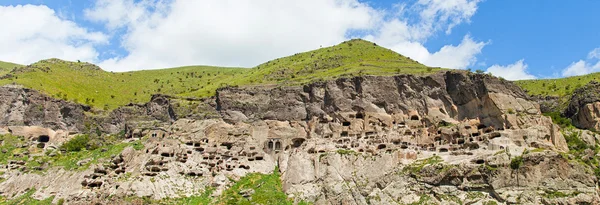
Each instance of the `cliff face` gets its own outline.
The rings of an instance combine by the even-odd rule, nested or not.
[[[569,104],[565,112],[565,116],[571,118],[574,125],[581,128],[588,129],[600,130],[600,83],[593,81],[582,87],[575,90],[569,102]]]
[[[382,204],[431,202],[440,204],[459,203],[483,203],[489,201],[512,203],[553,204],[598,203],[597,179],[589,168],[559,154],[569,149],[558,127],[547,117],[541,115],[538,103],[529,100],[522,90],[511,83],[486,75],[449,71],[427,76],[404,75],[389,77],[366,76],[328,81],[293,87],[275,87],[225,88],[218,90],[215,100],[194,101],[187,104],[202,104],[185,111],[178,99],[156,95],[148,104],[126,106],[106,114],[83,118],[109,134],[125,130],[127,140],[144,143],[138,150],[129,147],[110,159],[82,162],[92,167],[82,171],[59,171],[58,167],[39,166],[49,174],[20,173],[27,168],[16,161],[8,167],[6,181],[0,183],[0,192],[9,197],[33,186],[39,198],[55,195],[73,203],[97,202],[110,203],[105,197],[124,198],[134,196],[158,199],[193,194],[199,189],[215,187],[215,197],[232,185],[229,179],[237,179],[250,173],[269,173],[279,167],[284,190],[291,198],[323,204]],[[547,197],[547,193],[559,191],[562,197]],[[4,122],[4,126],[18,125]]]
[[[84,112],[90,109],[89,107],[80,105],[62,100],[57,99],[41,94],[34,90],[26,89],[15,86],[4,86],[0,88],[0,126],[41,126],[57,130],[67,130],[74,133],[85,131],[82,121],[84,117]]]

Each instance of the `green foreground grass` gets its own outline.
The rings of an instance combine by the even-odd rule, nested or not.
[[[159,93],[184,97],[206,97],[213,96],[218,88],[226,86],[281,85],[296,85],[321,80],[363,75],[427,74],[438,71],[440,68],[430,68],[390,50],[364,40],[351,40],[341,44],[277,59],[264,63],[253,68],[231,68],[204,66],[193,66],[165,69],[117,73],[107,72],[94,65],[80,62],[71,62],[54,59],[40,61],[29,66],[17,69],[11,73],[12,77],[0,80],[0,85],[17,84],[41,91],[52,96],[100,108],[111,109],[130,103],[140,103],[147,102],[152,94]]]

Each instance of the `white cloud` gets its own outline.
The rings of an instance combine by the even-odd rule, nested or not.
[[[471,37],[467,35],[463,39],[461,43],[457,46],[451,45],[447,45],[443,47],[438,51],[430,55],[422,61],[427,65],[432,66],[452,68],[464,69],[476,62],[475,56],[480,53],[482,48],[487,44],[483,42],[475,42]]]
[[[194,64],[250,67],[271,59],[326,46],[334,45],[348,39],[349,35],[368,39],[428,65],[453,68],[463,68],[476,63],[476,56],[486,44],[466,35],[460,44],[443,46],[439,51],[429,51],[423,44],[439,33],[450,33],[454,27],[469,20],[476,13],[478,0],[420,0],[407,4],[397,4],[394,11],[378,10],[357,0],[315,0],[293,1],[263,0],[208,0],[198,1],[176,0],[96,0],[93,6],[84,11],[86,19],[103,25],[126,53],[116,56],[114,50],[102,50],[98,45],[108,43],[109,36],[101,32],[92,32],[84,27],[62,17],[53,10],[45,6],[16,6],[0,7],[0,23],[8,32],[0,32],[0,59],[27,64],[41,59],[54,57],[70,60],[93,61],[108,70],[121,71],[169,67]],[[104,56],[112,56],[107,59],[98,59],[100,50]]]
[[[242,1],[222,0],[191,1],[177,0],[156,6],[145,1],[136,4],[131,0],[101,0],[90,10],[85,13],[90,19],[106,23],[109,28],[125,27],[128,32],[123,38],[122,45],[129,55],[110,59],[101,63],[101,66],[110,70],[125,70],[166,67],[195,64],[234,66],[253,66],[268,60],[328,45],[333,45],[345,40],[346,33],[353,29],[360,30],[371,29],[379,13],[367,5],[353,0],[314,0],[300,1],[246,0]]]
[[[600,72],[600,61],[596,60],[600,60],[600,47],[594,49],[588,53],[587,60],[580,60],[576,62],[571,63],[567,68],[563,69],[562,74],[563,77],[573,76],[584,75],[595,72]],[[597,61],[595,64],[594,65],[594,61]]]
[[[589,52],[588,57],[590,59],[600,59],[600,46],[599,48],[595,48],[595,49]]]
[[[499,76],[504,78],[508,80],[516,80],[535,79],[536,77],[528,73],[527,72],[528,65],[524,63],[524,59],[522,59],[512,64],[505,66],[497,65],[497,64],[492,66],[487,69],[487,72],[489,72],[496,76]]]
[[[579,61],[573,63],[563,70],[562,75],[564,77],[582,75],[588,74],[593,72],[597,72],[600,71],[600,62],[599,62],[594,65],[583,60],[579,60]]]
[[[96,61],[98,54],[94,46],[98,44],[108,43],[107,36],[99,32],[91,32],[86,29],[79,26],[71,21],[60,18],[55,11],[45,6],[25,5],[19,5],[17,6],[0,6],[0,24],[3,30],[0,35],[0,59],[22,64],[29,64],[42,59],[53,58],[60,58],[68,60],[73,60]]]
[[[91,20],[104,23],[109,30],[124,28],[127,34],[122,37],[121,45],[129,54],[125,56],[117,56],[99,63],[103,68],[116,71],[168,67],[193,64],[236,66],[253,66],[268,60],[324,46],[333,45],[345,40],[349,32],[357,30],[372,34],[363,37],[429,65],[456,68],[463,68],[475,62],[475,55],[479,54],[485,43],[474,41],[470,36],[466,36],[459,46],[446,45],[438,52],[431,53],[422,45],[426,40],[439,31],[450,32],[453,27],[463,22],[467,22],[477,9],[478,0],[421,0],[412,5],[398,5],[399,12],[393,14],[374,9],[367,4],[352,0],[307,0],[303,1],[251,0],[236,1],[224,0],[189,1],[181,0],[166,1],[156,0],[144,0],[138,3],[131,0],[98,0],[93,7],[85,11],[86,16]],[[404,12],[410,12],[418,15],[403,15]],[[406,16],[417,19],[408,20]],[[409,24],[413,20],[418,23]]]
[[[378,30],[373,34],[366,37],[366,39],[371,40],[402,54],[410,57],[426,65],[440,67],[460,69],[464,69],[477,62],[476,57],[487,43],[475,41],[468,35],[464,36],[463,39],[459,45],[448,45],[444,46],[438,51],[431,53],[423,44],[431,37],[440,31],[444,31],[449,34],[453,27],[463,22],[469,22],[470,17],[476,13],[478,0],[421,0],[412,6],[402,5],[398,6],[399,15],[392,19],[382,22]],[[407,18],[407,13],[415,13],[418,17],[417,21]]]

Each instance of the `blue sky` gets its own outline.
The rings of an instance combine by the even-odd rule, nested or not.
[[[28,64],[44,58],[56,57],[71,60],[83,60],[99,64],[103,69],[117,71],[148,69],[198,64],[250,67],[271,59],[338,43],[349,38],[358,37],[373,41],[428,65],[464,69],[481,69],[509,79],[551,78],[585,74],[600,71],[600,14],[600,1],[585,0],[568,2],[555,0],[534,1],[510,0],[415,0],[403,1],[313,0],[280,2],[275,0],[211,0],[195,1],[173,0],[80,0],[76,1],[42,0],[5,0],[0,2],[0,23],[15,32],[0,35],[0,44],[6,44],[0,50],[0,60]]]

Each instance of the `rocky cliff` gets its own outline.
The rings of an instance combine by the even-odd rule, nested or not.
[[[218,90],[214,99],[178,99],[157,94],[145,105],[129,105],[112,111],[89,114],[73,115],[57,118],[75,124],[85,122],[81,132],[88,132],[95,127],[103,137],[123,132],[121,149],[111,147],[76,162],[79,168],[66,169],[56,157],[73,156],[59,147],[63,141],[57,141],[56,146],[38,146],[45,142],[19,141],[21,148],[12,150],[12,155],[23,155],[27,150],[28,159],[10,157],[5,166],[4,181],[0,182],[0,194],[11,198],[35,187],[34,197],[40,199],[55,196],[54,200],[63,199],[72,204],[128,202],[130,197],[146,197],[156,200],[197,195],[200,190],[213,190],[214,202],[237,186],[231,185],[250,174],[280,172],[282,188],[292,202],[306,201],[318,204],[485,204],[489,203],[556,204],[591,204],[600,203],[596,186],[598,181],[592,169],[568,154],[569,147],[558,126],[548,117],[541,115],[539,104],[531,100],[521,89],[509,82],[487,75],[453,71],[446,71],[427,76],[402,75],[386,77],[378,76],[353,77],[289,87],[226,87]],[[51,129],[73,129],[42,124],[29,124],[16,120],[4,120],[0,125],[8,127],[4,132],[21,135],[8,128],[30,129],[34,125]],[[260,197],[252,190],[236,192],[250,203]],[[2,108],[24,104],[21,97],[5,103]],[[15,116],[10,109],[0,109],[0,117]],[[30,158],[41,162],[31,166]],[[595,146],[596,138],[589,140]],[[9,90],[7,94],[21,91]]]

